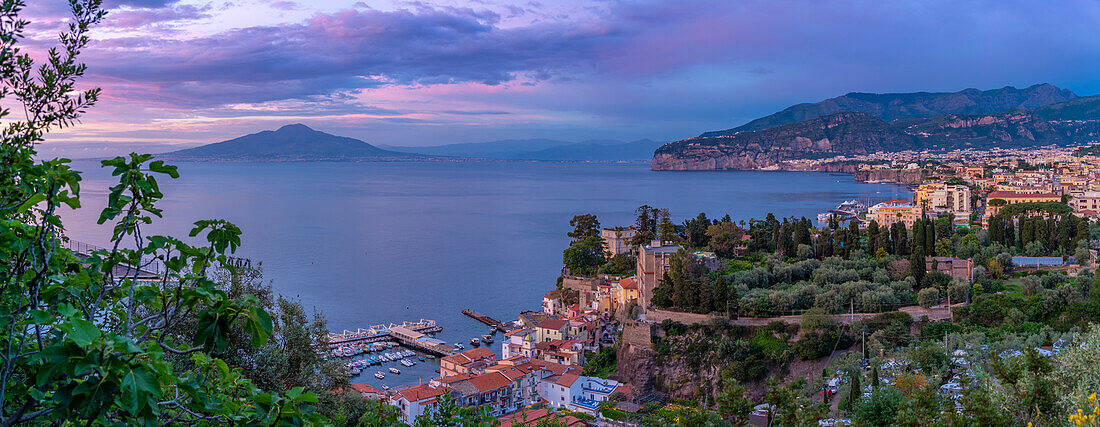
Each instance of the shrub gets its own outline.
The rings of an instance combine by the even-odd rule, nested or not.
[[[918,296],[918,302],[921,307],[926,308],[930,308],[940,302],[940,291],[935,288],[926,288],[919,291]]]

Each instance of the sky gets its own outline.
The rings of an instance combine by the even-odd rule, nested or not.
[[[214,142],[298,122],[327,132],[359,138],[374,144],[415,146],[525,138],[677,140],[738,125],[796,103],[813,102],[851,92],[957,91],[1050,83],[1082,95],[1100,94],[1100,0],[1020,1],[646,0],[519,0],[379,1],[343,0],[103,0],[109,11],[82,57],[89,67],[82,88],[101,87],[102,99],[76,126],[50,135],[50,146],[93,153],[142,147],[173,148]],[[54,42],[68,11],[65,0],[32,0],[22,15],[32,22],[27,35],[29,48],[42,49]]]

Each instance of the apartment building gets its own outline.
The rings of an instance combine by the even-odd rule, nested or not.
[[[911,228],[914,222],[922,217],[923,211],[921,206],[908,201],[898,200],[892,200],[873,205],[868,211],[868,219],[876,221],[880,227],[889,227],[896,223],[903,223],[907,228]]]
[[[633,226],[627,227],[603,228],[601,231],[601,238],[603,239],[605,251],[612,256],[619,254],[627,254],[631,253],[632,249],[631,241],[634,237],[637,229]]]
[[[1057,202],[1061,201],[1061,196],[1050,192],[1040,193],[1026,193],[1014,191],[994,191],[987,195],[986,202],[985,219],[996,215],[1004,205],[994,202],[996,200],[1003,200],[1005,205],[1018,203],[1041,202]]]
[[[969,216],[972,211],[971,206],[971,192],[970,188],[964,185],[951,185],[940,183],[931,183],[927,184],[922,184],[918,189],[915,202],[926,212],[942,212],[953,213],[959,216]]]

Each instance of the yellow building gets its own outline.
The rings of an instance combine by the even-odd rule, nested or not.
[[[1010,204],[1036,202],[1060,202],[1062,198],[1058,195],[1050,192],[1044,193],[1024,193],[1013,191],[995,191],[988,194],[986,200],[986,204],[985,219],[998,214],[1002,206],[990,202],[994,200],[1005,200],[1005,205]]]
[[[968,216],[971,212],[971,192],[970,188],[964,185],[950,185],[942,183],[931,183],[927,184],[923,184],[917,189],[915,203],[921,206],[922,209],[954,213],[958,215]]]
[[[880,227],[889,227],[896,223],[903,223],[907,228],[911,228],[914,222],[922,217],[923,211],[921,206],[902,200],[891,200],[889,201],[880,203],[873,206],[868,210],[869,219],[877,222]]]

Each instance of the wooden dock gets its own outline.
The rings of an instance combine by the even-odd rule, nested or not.
[[[440,356],[448,356],[454,354],[454,348],[449,344],[440,340],[430,337],[424,334],[404,327],[398,326],[390,330],[391,336],[403,345],[414,349]]]
[[[355,331],[350,331],[346,330],[341,333],[330,333],[328,336],[329,346],[335,348],[345,344],[354,343],[400,340],[394,335],[392,331],[397,328],[422,334],[427,334],[436,333],[442,331],[442,327],[438,326],[434,320],[421,319],[415,322],[404,322],[400,324],[392,323],[385,325],[376,325],[365,328],[361,328]]]
[[[502,331],[506,331],[503,323],[486,315],[477,312],[470,309],[463,309],[462,313],[479,321],[486,324],[497,328]]]

